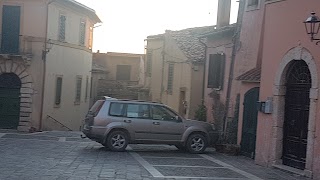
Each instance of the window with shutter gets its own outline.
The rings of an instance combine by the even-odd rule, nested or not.
[[[59,22],[59,41],[65,41],[66,25],[66,16],[64,15],[60,15]]]
[[[89,86],[89,78],[87,75],[86,79],[86,83],[85,96],[85,101],[87,101],[88,97],[88,92],[89,88],[88,90]]]
[[[80,35],[78,36],[80,36],[79,40],[79,44],[81,45],[85,45],[85,41],[86,27],[86,22],[83,20],[81,20],[80,23]]]
[[[257,6],[259,4],[259,0],[248,0],[247,6]]]
[[[172,94],[173,86],[174,70],[174,64],[170,63],[168,67],[168,77],[167,88],[168,94]]]
[[[61,103],[62,87],[62,77],[57,77],[56,80],[56,88],[55,101],[55,105],[60,105]]]
[[[223,87],[224,78],[225,64],[225,55],[217,54],[210,54],[209,63],[208,79],[208,83],[207,87],[210,88],[215,88],[221,90]]]
[[[130,79],[131,70],[131,66],[129,65],[117,65],[116,80],[124,80],[129,81]]]
[[[152,71],[152,59],[153,51],[151,50],[147,50],[147,70],[146,68],[147,76],[150,77],[151,77]]]
[[[76,81],[76,91],[75,100],[75,104],[79,104],[81,99],[81,90],[82,82],[82,78],[81,76],[77,76]]]

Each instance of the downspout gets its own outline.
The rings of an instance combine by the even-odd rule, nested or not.
[[[52,0],[48,2],[46,6],[46,21],[45,32],[44,49],[42,52],[43,68],[42,88],[41,97],[41,105],[40,114],[39,125],[39,129],[37,130],[41,131],[42,129],[42,121],[44,105],[44,94],[45,88],[46,70],[46,66],[47,48],[48,31],[49,15],[49,5],[55,1],[57,0]]]
[[[239,40],[240,36],[241,29],[242,25],[243,14],[245,6],[245,1],[243,0],[239,0],[239,6],[237,22],[236,29],[234,36],[232,41],[233,41],[232,55],[231,58],[229,75],[228,82],[227,92],[225,106],[226,110],[224,111],[223,122],[224,130],[223,128],[224,139],[226,139],[227,135],[226,136],[228,123],[227,121],[227,117],[229,112],[230,98],[231,94],[232,86],[234,71],[235,59]]]
[[[199,42],[204,45],[205,49],[204,65],[203,80],[203,84],[202,89],[203,87],[202,94],[202,105],[204,105],[204,102],[205,98],[204,100],[205,96],[204,98],[205,94],[205,86],[206,80],[205,82],[206,72],[207,54],[207,50],[208,46],[199,38]]]

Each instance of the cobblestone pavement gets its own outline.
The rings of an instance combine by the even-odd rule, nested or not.
[[[10,132],[0,132],[0,180],[61,180],[79,180],[83,179],[102,180],[114,180],[129,179],[133,180],[187,179],[194,180],[198,179],[233,180],[245,179],[258,180],[262,179],[293,180],[308,179],[272,168],[267,168],[255,165],[253,160],[240,156],[228,156],[214,152],[211,148],[204,154],[198,155],[181,152],[172,146],[154,145],[129,145],[126,152],[111,152],[99,144],[86,139],[80,139],[80,132],[47,132],[28,134],[21,134]]]

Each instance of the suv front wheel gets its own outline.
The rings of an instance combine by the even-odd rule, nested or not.
[[[193,134],[189,136],[186,145],[186,147],[190,153],[199,154],[199,153],[203,153],[207,147],[207,140],[203,135],[199,134]]]
[[[124,151],[126,148],[128,144],[128,137],[126,133],[122,131],[114,131],[110,133],[107,139],[107,146],[111,149],[109,150],[116,151]]]

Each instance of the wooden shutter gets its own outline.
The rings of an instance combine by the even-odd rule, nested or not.
[[[131,70],[131,66],[129,65],[117,65],[116,79],[119,80],[124,80],[129,81],[130,79]]]
[[[174,71],[174,64],[169,64],[168,69],[168,80],[167,89],[169,94],[172,94],[173,85]]]
[[[19,49],[20,37],[19,38],[20,32],[20,15],[21,9],[20,11],[20,6],[8,6],[4,5],[3,7],[2,18],[2,30],[1,51],[2,53],[15,54],[19,53]]]
[[[57,77],[56,82],[56,88],[55,103],[56,105],[60,105],[61,101],[62,89],[62,77]]]
[[[152,59],[153,51],[151,50],[147,50],[147,66],[146,70],[148,78],[149,77],[151,77],[152,71]]]
[[[225,55],[217,54],[211,54],[209,58],[209,66],[208,79],[208,83],[207,87],[209,88],[213,88],[222,89],[223,87],[224,78],[225,60]]]
[[[59,41],[65,41],[66,25],[66,16],[64,15],[60,15],[59,24]]]

